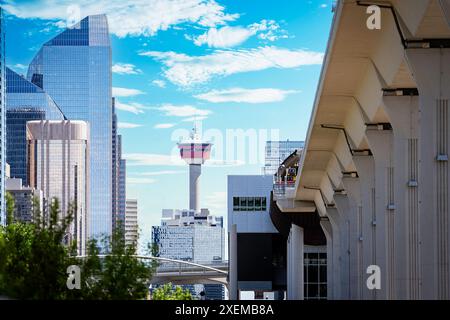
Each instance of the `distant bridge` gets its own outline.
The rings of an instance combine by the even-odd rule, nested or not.
[[[166,258],[142,255],[135,255],[136,258],[146,260],[152,260],[158,262],[156,271],[152,276],[151,283],[156,285],[159,284],[170,283],[179,285],[184,284],[219,284],[228,285],[227,276],[228,278],[228,261],[206,262],[193,262]],[[109,255],[98,255],[99,258],[103,258]],[[87,256],[77,256],[77,258],[84,258]]]

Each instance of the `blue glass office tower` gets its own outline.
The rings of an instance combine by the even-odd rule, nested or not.
[[[13,178],[20,178],[25,186],[29,185],[27,170],[27,155],[26,122],[34,120],[64,120],[65,118],[62,112],[53,100],[44,90],[30,82],[20,75],[6,67],[6,160],[10,167],[10,176]]]
[[[6,160],[5,153],[5,90],[5,34],[3,22],[3,10],[0,6],[0,225],[4,225],[6,221],[4,194],[5,188],[5,164]]]
[[[83,120],[88,122],[90,126],[90,201],[88,206],[90,214],[88,225],[88,234],[95,237],[104,234],[111,235],[112,223],[112,144],[111,49],[107,19],[105,15],[93,15],[85,18],[77,24],[67,29],[43,45],[29,66],[27,78],[36,85],[44,89],[54,100],[69,120]]]

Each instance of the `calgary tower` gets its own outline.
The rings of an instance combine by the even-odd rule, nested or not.
[[[188,139],[184,140],[177,144],[180,151],[181,158],[184,159],[189,166],[189,209],[196,212],[200,211],[199,204],[199,187],[201,171],[201,167],[204,162],[210,158],[210,152],[212,143],[202,141],[200,136],[197,131],[197,127],[195,125]]]

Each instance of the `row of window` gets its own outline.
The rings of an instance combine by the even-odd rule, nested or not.
[[[266,197],[233,197],[233,211],[266,211],[267,209],[267,202]]]

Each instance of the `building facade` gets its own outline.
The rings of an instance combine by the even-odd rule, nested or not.
[[[115,98],[113,98],[113,119],[112,126],[113,130],[112,137],[112,178],[113,185],[112,192],[112,226],[113,230],[121,226],[123,233],[125,230],[126,192],[126,160],[122,158],[122,136],[118,134],[118,126],[117,115],[115,112]]]
[[[447,1],[426,0],[422,1],[386,1],[379,8],[383,26],[379,29],[368,28],[367,4],[348,0],[337,1],[331,31],[297,179],[295,190],[290,197],[277,199],[273,209],[277,217],[290,219],[285,229],[289,230],[288,255],[288,298],[303,299],[305,279],[300,271],[305,261],[299,259],[306,248],[306,238],[311,229],[306,217],[318,220],[326,237],[327,253],[327,299],[355,299],[450,300],[450,171],[448,167],[450,144],[449,134],[450,64],[450,8]],[[379,283],[369,281],[372,274],[379,279]],[[301,225],[294,223],[295,219],[304,220]]]
[[[291,154],[296,150],[300,153],[304,146],[304,141],[294,141],[287,140],[283,141],[267,141],[265,148],[265,165],[263,169],[263,174],[271,175],[275,174],[278,169],[279,165]]]
[[[138,237],[138,203],[137,199],[127,199],[126,202],[125,225],[124,224],[125,234],[125,241],[126,245],[133,245],[131,244],[137,245]]]
[[[86,121],[89,126],[91,139],[90,168],[90,183],[88,192],[90,195],[89,210],[92,214],[89,218],[90,236],[110,235],[112,227],[112,105],[111,47],[106,15],[93,15],[85,18],[75,25],[67,29],[43,45],[32,61],[28,70],[27,79],[37,86],[45,90],[54,100],[68,119]]]
[[[11,194],[14,200],[14,220],[22,222],[32,222],[34,217],[34,213],[40,213],[41,217],[44,216],[44,208],[45,200],[43,196],[43,192],[41,190],[29,187],[24,187],[21,179],[14,178],[10,178],[6,180],[6,191]],[[38,208],[34,207],[37,205],[34,201],[35,198],[38,202]]]
[[[26,135],[26,125],[27,121],[38,120],[64,120],[65,118],[60,109],[49,95],[41,88],[28,81],[22,76],[10,69],[6,67],[6,130],[7,134],[6,147],[6,159],[10,167],[10,174],[12,178],[22,179],[24,186],[29,186],[27,174],[27,159],[26,146],[27,142]]]
[[[199,213],[192,210],[182,210],[164,209],[162,215],[161,226],[152,226],[152,243],[158,247],[158,256],[165,258],[195,262],[201,264],[210,264],[216,262],[221,262],[225,256],[225,235],[221,220],[209,214],[209,210],[203,208]],[[216,284],[200,285],[191,286],[184,286],[191,290],[192,294],[197,295],[204,290],[206,299],[224,299],[224,290],[223,285]]]
[[[89,234],[89,190],[89,137],[89,128],[86,122],[80,121],[31,121],[27,123],[28,177],[31,187],[41,190],[50,205],[54,198],[58,199],[62,216],[71,208],[73,209],[74,219],[69,231],[68,243],[76,239],[78,254],[84,254],[86,241]]]
[[[6,119],[6,107],[5,103],[6,95],[6,85],[5,70],[6,66],[5,51],[5,36],[4,19],[3,10],[0,6],[0,225],[4,225],[6,222],[5,199],[5,176],[6,154],[5,130],[6,124],[5,117]]]
[[[272,292],[278,297],[282,297],[286,287],[286,275],[285,271],[286,265],[284,250],[286,249],[285,242],[272,223],[270,215],[270,203],[273,184],[273,177],[269,175],[228,175],[227,196],[229,243],[230,279],[230,299],[240,299],[251,293],[256,299],[263,299],[265,293]]]

